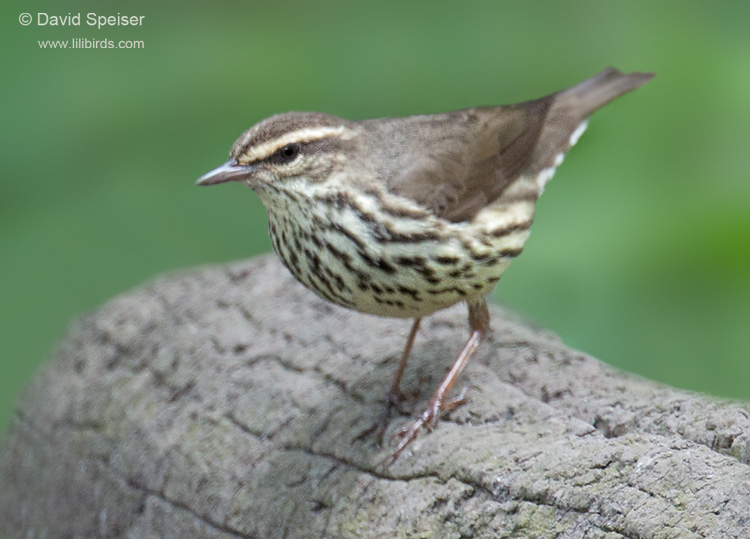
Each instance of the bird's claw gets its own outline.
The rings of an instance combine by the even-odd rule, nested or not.
[[[467,402],[466,396],[468,386],[463,388],[460,394],[455,398],[445,401],[437,395],[431,400],[427,408],[416,422],[409,426],[404,426],[392,435],[391,441],[398,438],[401,439],[395,450],[386,457],[380,464],[386,468],[395,462],[406,447],[414,441],[422,430],[426,429],[431,432],[437,425],[441,414],[454,410]]]

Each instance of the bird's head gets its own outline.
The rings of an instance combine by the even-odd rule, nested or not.
[[[324,114],[291,112],[273,116],[255,125],[243,133],[233,145],[229,161],[201,177],[196,184],[202,186],[234,181],[242,181],[251,188],[261,190],[268,185],[279,187],[293,179],[316,183],[325,181],[347,165],[347,156],[354,152],[357,142],[357,132],[350,121]]]

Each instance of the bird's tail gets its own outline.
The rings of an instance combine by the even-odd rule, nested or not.
[[[643,85],[653,77],[654,73],[647,73],[637,72],[626,74],[612,67],[609,67],[596,75],[572,87],[554,94],[554,99],[555,106],[565,108],[579,118],[584,119],[600,108],[614,99]]]
[[[635,73],[625,74],[614,68],[610,67],[590,78],[570,88],[558,92],[537,101],[548,103],[548,108],[530,162],[528,173],[536,178],[540,193],[568,152],[586,128],[588,117],[594,112],[616,98],[641,86],[655,75],[648,73]]]

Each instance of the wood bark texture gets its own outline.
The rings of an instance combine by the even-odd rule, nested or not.
[[[334,307],[297,284],[273,257],[173,274],[119,296],[76,322],[23,394],[0,454],[0,534],[4,537],[166,537],[223,539],[320,537],[553,538],[750,538],[750,407],[670,388],[618,371],[585,354],[566,348],[558,337],[498,307],[491,308],[493,330],[463,374],[459,384],[468,386],[468,403],[443,419],[434,432],[422,434],[388,470],[377,465],[390,451],[358,436],[382,414],[385,394],[411,322],[367,316]],[[458,306],[425,319],[402,384],[412,414],[420,413],[468,336],[465,307]],[[415,418],[401,415],[391,420],[387,436]]]

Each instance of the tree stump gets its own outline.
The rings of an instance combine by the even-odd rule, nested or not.
[[[410,326],[410,321],[372,317],[333,307],[296,283],[272,256],[254,260],[170,275],[114,299],[78,320],[24,393],[0,455],[0,535],[11,537],[116,537],[277,538],[286,537],[717,538],[750,537],[750,407],[666,387],[613,369],[585,354],[566,348],[559,338],[497,306],[491,308],[493,330],[459,381],[468,387],[468,404],[444,417],[435,431],[423,434],[387,469],[377,466],[391,449],[357,437],[383,413],[384,396]],[[410,407],[420,413],[468,336],[465,308],[460,305],[425,319],[403,381]],[[392,418],[387,435],[415,417]]]

